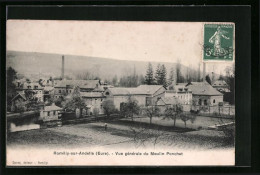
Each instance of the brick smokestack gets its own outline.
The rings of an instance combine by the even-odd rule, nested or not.
[[[65,59],[63,54],[62,56],[62,67],[61,74],[61,78],[64,79],[64,69]]]

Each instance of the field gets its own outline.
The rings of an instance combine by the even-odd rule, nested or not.
[[[160,118],[154,118],[152,126],[149,123],[149,118],[135,118],[133,122],[131,119],[111,120],[88,123],[63,125],[62,127],[51,128],[9,133],[7,139],[7,147],[13,147],[25,148],[31,146],[39,148],[43,147],[54,148],[56,147],[61,148],[74,148],[98,146],[107,147],[121,147],[119,148],[127,147],[131,147],[135,148],[140,147],[157,147],[161,148],[164,147],[190,149],[204,149],[233,148],[234,146],[225,136],[222,131],[207,130],[206,127],[221,123],[218,118],[213,118],[198,116],[193,124],[188,121],[185,129],[184,124],[181,120],[177,120],[175,129],[173,126],[173,121],[163,120]],[[224,122],[229,122],[229,119],[225,119]],[[104,126],[107,125],[107,130]]]

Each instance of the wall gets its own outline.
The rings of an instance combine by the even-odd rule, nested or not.
[[[165,95],[165,97],[177,97],[180,101],[182,104],[191,104],[192,97],[192,93],[190,92],[180,93],[174,92],[176,93],[172,92],[167,92],[166,90]]]
[[[44,121],[58,120],[59,111],[53,111],[49,111],[49,117],[48,115],[48,111],[41,111],[40,116],[40,118]],[[53,113],[55,112],[55,114]]]
[[[89,112],[93,113],[94,109],[94,108],[98,108],[99,110],[99,114],[103,114],[104,113],[102,105],[102,103],[104,100],[104,98],[85,98],[83,97],[84,100],[86,105],[92,106],[91,107],[88,112]]]

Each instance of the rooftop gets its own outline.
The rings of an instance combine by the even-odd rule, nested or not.
[[[57,106],[53,103],[53,104],[49,106],[45,106],[44,109],[44,111],[56,111],[63,110],[63,109]]]
[[[215,81],[212,85],[213,86],[228,86],[226,82],[223,80],[219,80]]]
[[[159,99],[157,103],[157,105],[175,105],[181,102],[179,100],[177,97],[163,97]]]
[[[97,86],[97,85],[101,84],[99,82],[99,80],[62,80],[58,82],[55,86],[56,87],[60,87],[73,86],[71,87],[79,86],[81,88],[91,89],[95,89]]]
[[[205,81],[203,82],[192,82],[187,84],[187,87],[189,87],[194,95],[224,95],[218,91],[211,86],[210,84]]]

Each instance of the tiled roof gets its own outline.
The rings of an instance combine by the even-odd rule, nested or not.
[[[124,88],[120,87],[122,88],[109,88],[109,89],[113,95],[145,95],[148,94],[143,91],[139,89],[135,88]]]
[[[54,87],[50,86],[45,86],[44,89],[46,91],[50,91],[54,89]]]
[[[219,80],[215,81],[212,85],[213,86],[228,86],[226,82],[223,80]]]
[[[59,107],[54,104],[50,105],[52,106],[46,106],[44,107],[44,111],[54,111],[63,110],[63,109]]]
[[[163,87],[162,85],[140,85],[140,86],[132,88],[117,87],[113,88],[108,88],[114,96],[115,95],[148,95],[153,94],[159,90],[159,89]]]
[[[181,103],[180,102],[178,98],[176,97],[162,97],[162,98],[158,100],[157,105],[173,105]]]
[[[90,97],[88,98],[100,97],[104,97],[103,94],[104,93],[98,92],[80,92],[81,97],[85,97],[87,98]]]
[[[159,90],[159,89],[163,87],[162,85],[141,85],[136,88],[138,89],[144,93],[147,94],[153,94]]]
[[[192,82],[186,85],[191,89],[193,94],[196,95],[224,95],[218,91],[211,86],[211,85],[206,82]]]
[[[59,82],[54,86],[56,87],[60,87],[73,86],[71,87],[79,86],[81,88],[92,89],[96,88],[97,84],[99,84],[99,80],[63,80]]]
[[[166,92],[171,93],[175,93],[178,92],[176,93],[188,92],[192,92],[190,88],[185,86],[187,85],[186,84],[188,83],[180,83],[176,85],[172,85],[168,87],[168,91],[167,89]]]

